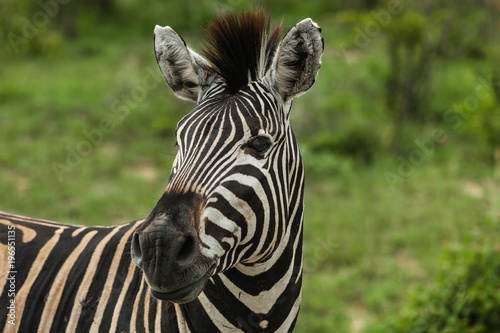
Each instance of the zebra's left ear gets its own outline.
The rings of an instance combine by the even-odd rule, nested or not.
[[[169,27],[164,27],[156,26],[154,31],[155,37],[154,44],[156,59],[159,67],[166,81],[177,96],[183,99],[190,100],[198,103],[203,94],[203,90],[213,82],[216,75],[212,67],[206,59],[189,48],[179,34]]]
[[[314,83],[321,65],[321,58],[324,48],[323,38],[321,36],[321,28],[309,18],[300,22],[293,28],[289,31],[279,45],[271,66],[271,70],[267,74],[271,88],[280,95],[285,103],[294,98],[306,92]]]

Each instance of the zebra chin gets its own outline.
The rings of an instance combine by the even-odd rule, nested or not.
[[[152,295],[156,298],[164,301],[168,301],[181,304],[190,302],[196,299],[203,290],[209,278],[208,276],[200,279],[199,280],[173,291],[167,292],[158,291],[161,289],[155,287],[148,283],[150,287]]]
[[[164,301],[168,301],[176,303],[186,303],[196,299],[203,290],[207,282],[215,271],[215,265],[211,265],[207,262],[203,260],[199,260],[196,264],[183,270],[173,270],[165,271],[165,266],[158,267],[154,267],[146,265],[142,268],[148,285],[149,285],[152,295],[156,298]]]

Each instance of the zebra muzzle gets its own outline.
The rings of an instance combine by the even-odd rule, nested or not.
[[[198,296],[214,269],[214,263],[201,254],[200,243],[193,221],[198,215],[192,212],[193,207],[178,203],[170,207],[177,207],[164,210],[155,209],[148,219],[134,232],[131,242],[131,253],[132,259],[137,266],[143,270],[147,282],[151,289],[151,293],[157,298],[178,303],[184,303],[192,300]]]

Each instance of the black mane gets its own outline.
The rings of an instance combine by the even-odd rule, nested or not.
[[[277,25],[270,34],[270,18],[261,10],[257,11],[247,10],[238,14],[230,14],[220,15],[210,21],[205,31],[208,41],[203,54],[211,62],[218,73],[225,81],[227,85],[226,89],[232,93],[236,92],[251,81],[260,79],[270,66],[281,37],[281,24]]]

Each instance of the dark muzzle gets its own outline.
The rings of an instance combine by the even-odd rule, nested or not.
[[[194,195],[175,196],[164,194],[150,215],[140,227],[133,234],[131,246],[131,253],[134,263],[143,270],[144,274],[154,296],[161,299],[182,303],[196,298],[203,288],[209,276],[211,266],[206,258],[201,254],[199,239],[197,233],[200,205],[200,199]]]

